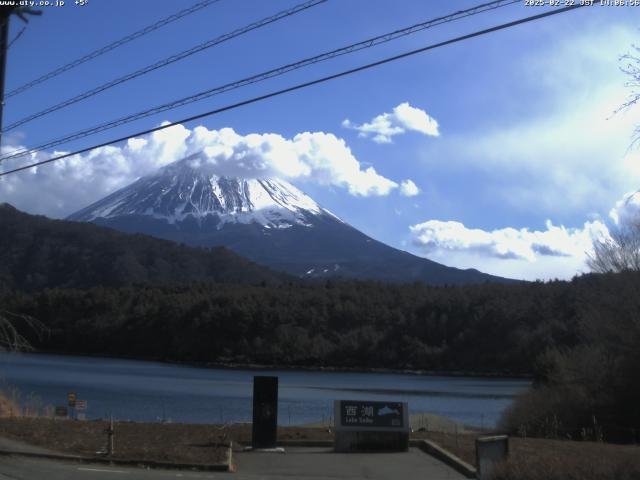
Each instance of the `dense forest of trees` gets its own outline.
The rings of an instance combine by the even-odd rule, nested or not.
[[[39,318],[51,331],[42,341],[34,340],[39,348],[80,353],[108,354],[181,361],[259,363],[265,364],[408,369],[552,375],[534,367],[554,352],[564,351],[601,337],[600,331],[606,327],[624,338],[629,332],[620,315],[610,318],[616,303],[623,312],[630,304],[620,302],[621,294],[633,298],[629,285],[638,285],[639,274],[628,274],[583,276],[572,281],[510,285],[489,284],[461,287],[429,287],[421,284],[393,285],[355,281],[332,281],[309,285],[295,283],[267,286],[203,283],[184,286],[132,286],[116,288],[51,289],[35,292],[5,291],[0,300],[7,310]]]
[[[640,272],[629,270],[617,274],[593,275],[575,280],[571,285],[582,284],[586,286],[576,307],[574,322],[576,342],[572,345],[550,343],[536,355],[532,368],[537,380],[532,389],[516,401],[504,419],[504,427],[514,433],[560,438],[583,438],[639,443],[640,439]]]

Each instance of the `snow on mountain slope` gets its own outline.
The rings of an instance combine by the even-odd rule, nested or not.
[[[246,179],[223,177],[214,174],[211,168],[190,157],[164,167],[154,174],[145,177],[70,216],[69,220],[84,221],[94,221],[99,218],[112,218],[130,215],[143,215],[166,221],[171,224],[184,221],[190,216],[199,222],[205,217],[217,218],[217,227],[221,228],[227,223],[259,224],[265,228],[288,228],[294,225],[311,226],[310,218],[327,215],[339,220],[335,215],[319,206],[315,201],[288,182],[278,179]]]

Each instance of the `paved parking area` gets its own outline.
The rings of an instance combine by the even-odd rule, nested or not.
[[[237,478],[261,478],[266,480],[287,479],[362,479],[391,480],[401,479],[406,480],[456,480],[465,478],[450,467],[419,450],[414,448],[405,453],[377,453],[373,454],[351,453],[335,453],[329,448],[313,448],[287,447],[285,454],[248,452],[234,454],[237,467]]]

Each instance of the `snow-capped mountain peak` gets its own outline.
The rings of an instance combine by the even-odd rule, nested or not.
[[[266,228],[287,228],[294,225],[311,226],[313,217],[327,215],[339,220],[335,215],[318,205],[315,201],[291,184],[283,180],[273,178],[247,179],[219,176],[206,164],[187,158],[161,168],[156,173],[141,178],[132,184],[77,212],[68,218],[72,220],[89,221],[135,215],[149,216],[173,224],[192,219],[199,223],[206,219],[208,223],[213,219],[219,229],[228,223],[258,224]]]
[[[286,181],[273,178],[243,178],[221,175],[215,165],[192,156],[166,166],[68,217],[72,220],[93,222],[99,225],[130,233],[141,233],[192,246],[209,248],[222,245],[257,263],[301,277],[325,277],[360,278],[399,282],[419,280],[435,284],[454,284],[504,280],[471,270],[458,270],[393,248],[367,236],[318,205],[314,200]]]

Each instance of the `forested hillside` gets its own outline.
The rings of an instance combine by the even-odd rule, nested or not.
[[[12,288],[33,291],[44,288],[85,288],[99,285],[111,287],[138,284],[166,284],[202,280],[257,284],[261,282],[278,282],[285,277],[253,263],[222,247],[210,249],[188,247],[142,235],[129,235],[91,224],[52,220],[45,217],[25,214],[6,204],[0,204],[0,288]]]

